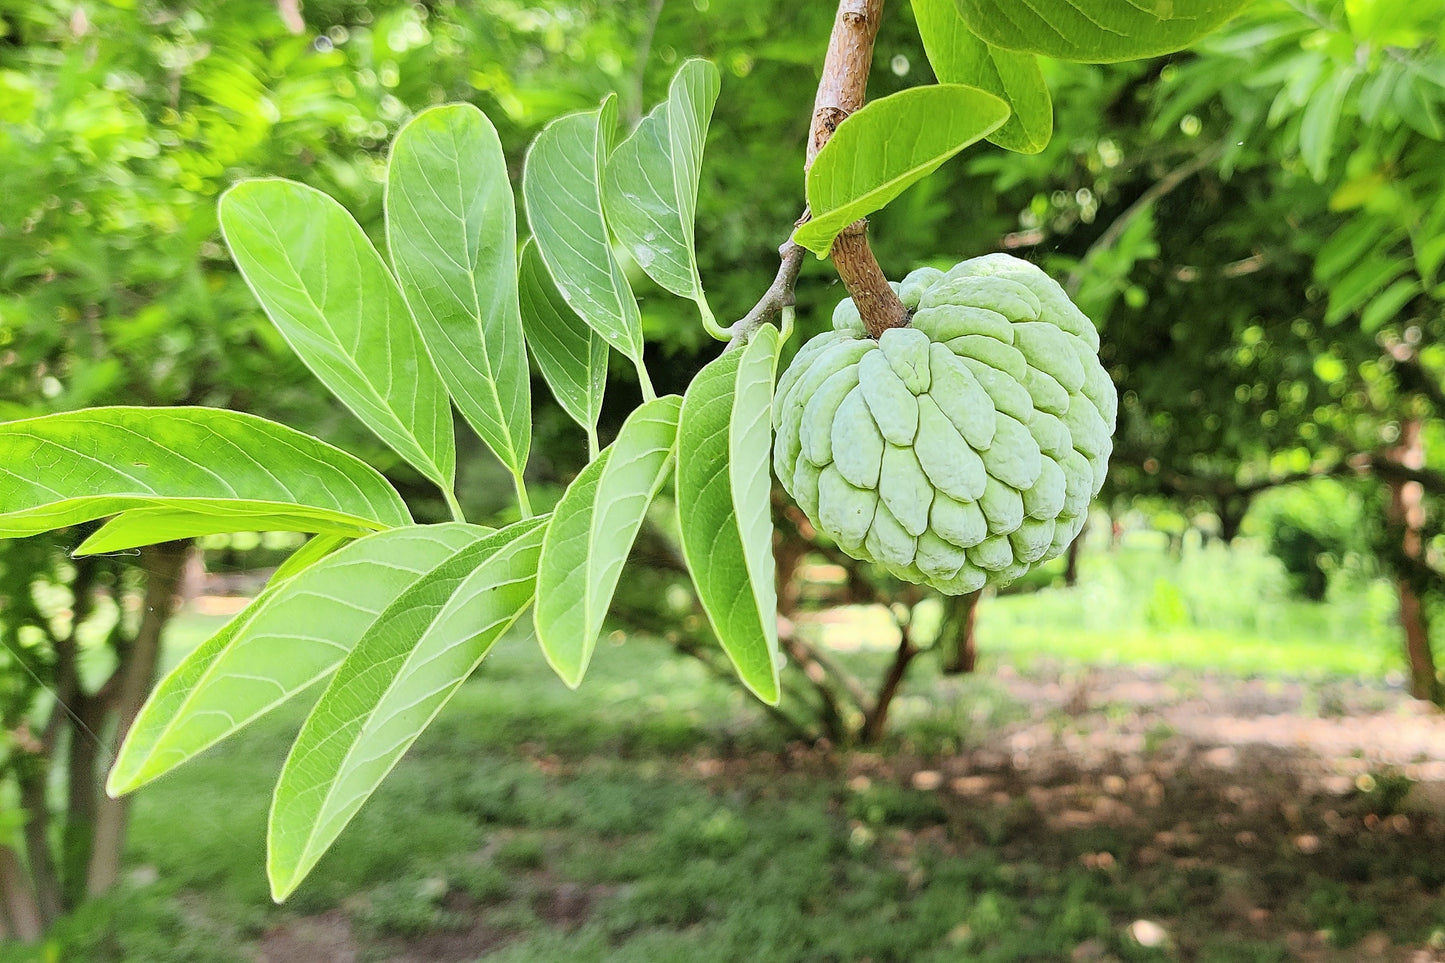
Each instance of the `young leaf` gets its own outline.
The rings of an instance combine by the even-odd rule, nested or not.
[[[223,504],[210,511],[173,507],[132,509],[115,516],[73,551],[78,556],[118,552],[167,541],[243,531],[280,531],[329,534],[344,538],[360,537],[371,530],[321,514],[312,515],[287,511],[288,506],[242,506]]]
[[[542,548],[538,571],[538,598],[534,618],[538,638],[548,662],[568,686],[576,688],[582,680],[623,567],[648,508],[667,477],[675,449],[681,397],[667,396],[643,404],[629,416],[616,440],[574,480],[555,509]]]
[[[594,449],[597,423],[605,390],[609,350],[607,342],[579,318],[561,297],[538,252],[535,242],[529,238],[522,251],[519,280],[523,324],[527,340],[540,371],[562,408],[584,428]]]
[[[0,517],[0,538],[27,536],[135,509],[166,508],[219,516],[231,511],[297,514],[364,529],[377,529],[410,524],[411,519],[400,497],[379,473],[345,452],[295,430],[249,415],[220,409],[115,407],[90,409],[0,424]]]
[[[374,624],[387,606],[451,557],[489,534],[487,529],[457,523],[399,528],[361,538],[286,580],[276,580],[241,613],[188,656],[159,683],[131,727],[108,779],[107,790],[112,796],[126,793],[178,766],[330,674]]]
[[[1009,116],[1008,104],[988,92],[961,85],[941,84],[913,88],[871,102],[844,120],[816,158],[806,177],[806,193],[813,218],[795,230],[794,241],[822,256],[828,252],[835,236],[852,222],[885,206],[913,183],[931,173],[954,154],[1000,127]]]
[[[276,568],[269,581],[268,585],[278,585],[303,571],[342,548],[355,539],[342,535],[318,534],[307,541]]]
[[[449,493],[455,473],[455,451],[450,408],[445,390],[395,280],[355,220],[337,201],[311,187],[281,179],[243,181],[222,195],[219,220],[232,255],[254,294],[294,351],[320,380],[391,448]]]
[[[1037,153],[1046,146],[1052,135],[1053,117],[1051,96],[1035,55],[1006,50],[986,43],[969,31],[952,0],[913,0],[913,9],[928,58],[938,80],[943,83],[973,86],[998,96],[1008,104],[1012,112],[1007,121],[986,139],[1006,149],[1024,153]]]
[[[515,207],[502,148],[495,128],[480,110],[466,103],[432,108],[416,116],[397,135],[390,157],[385,201],[388,243],[397,278],[436,366],[462,414],[503,463],[518,477],[526,466],[531,434],[530,385],[517,296]]]
[[[713,361],[694,378],[686,393],[679,418],[676,490],[683,553],[710,623],[744,683],[762,700],[775,705],[779,698],[777,617],[770,500],[771,399],[779,345],[777,329],[765,324],[743,350],[727,352]]]
[[[567,304],[611,345],[640,365],[643,351],[640,311],[627,279],[613,255],[601,198],[601,173],[608,154],[615,121],[615,98],[609,97],[598,110],[569,114],[551,122],[535,138],[524,161],[523,192],[529,221],[540,255]]]
[[[973,33],[990,44],[1009,49],[1080,62],[1101,63],[1146,58],[1182,49],[1212,31],[1245,7],[1249,0],[1174,0],[1146,3],[1111,0],[1029,0],[1028,4],[1009,0],[953,0]]]
[[[279,901],[293,891],[392,767],[533,599],[538,556],[547,518],[527,519],[482,539],[433,570],[393,602],[347,656],[303,726],[286,761],[273,798],[268,831],[268,872],[274,897]]]
[[[608,223],[642,270],[666,290],[697,303],[705,319],[711,320],[696,261],[694,226],[697,196],[706,131],[721,85],[716,67],[703,59],[686,60],[671,82],[668,99],[656,107],[614,151],[605,168],[603,199]]]

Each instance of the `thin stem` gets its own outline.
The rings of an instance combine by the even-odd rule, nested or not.
[[[451,488],[445,486],[441,488],[445,501],[454,521],[461,522],[466,521],[463,511]]]
[[[635,359],[634,363],[638,376],[641,390],[644,401],[650,401],[656,399],[656,394],[645,365],[641,359]]]
[[[591,425],[586,428],[588,455],[589,462],[595,460],[598,456],[600,452],[598,435],[595,425]]]
[[[732,331],[719,325],[703,294],[699,293],[695,300],[700,312],[701,320],[704,328],[710,336],[717,340],[726,342],[732,338]]]
[[[521,517],[526,520],[534,515],[523,477],[521,472],[514,472],[513,475]]]

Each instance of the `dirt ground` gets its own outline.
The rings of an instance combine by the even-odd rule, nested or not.
[[[963,750],[939,758],[908,751],[846,752],[792,745],[786,752],[727,756],[695,754],[679,760],[679,771],[722,794],[774,772],[836,781],[841,798],[885,788],[933,798],[944,818],[919,824],[881,827],[853,818],[852,832],[878,833],[878,852],[908,872],[921,848],[949,859],[988,847],[1002,860],[1088,871],[1170,910],[1140,917],[1127,926],[1128,939],[1150,959],[1203,960],[1194,948],[1221,931],[1275,951],[1269,958],[1309,963],[1445,961],[1445,715],[1389,687],[1344,681],[1316,683],[1251,680],[1136,668],[1079,669],[1039,666],[1024,675],[1005,666],[992,677],[1018,708],[1009,721],[970,732]],[[481,930],[425,935],[360,952],[346,913],[336,911],[279,925],[264,935],[260,958],[268,963],[343,963],[379,959],[424,963],[462,963],[506,941],[506,935]],[[556,882],[557,912],[540,911],[565,931],[584,923],[598,897],[572,883]],[[1073,948],[1069,963],[1101,963],[1121,959],[1104,943],[1088,939]]]

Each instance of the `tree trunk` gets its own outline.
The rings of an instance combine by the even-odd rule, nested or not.
[[[103,715],[94,699],[85,698],[74,701],[72,710],[79,716],[69,724],[69,744],[67,748],[67,800],[60,858],[63,903],[67,910],[75,908],[85,898],[89,863],[91,859],[98,800],[100,796],[100,777],[96,767],[101,754],[95,735],[103,725]]]
[[[176,541],[141,549],[141,562],[147,574],[144,610],[137,634],[124,660],[114,705],[117,718],[116,737],[118,743],[128,731],[142,705],[156,673],[163,631],[177,607],[180,578],[189,549],[189,541]],[[117,881],[124,847],[128,800],[102,797],[98,801],[86,891],[92,897],[106,892]]]
[[[949,599],[940,633],[940,641],[944,643],[944,659],[940,670],[947,675],[969,674],[975,671],[977,656],[975,629],[977,608],[982,593],[981,590]]]
[[[1396,578],[1401,621],[1411,675],[1411,693],[1414,698],[1440,703],[1442,694],[1430,644],[1428,620],[1422,599],[1412,577],[1402,568]],[[1420,560],[1423,555],[1422,531],[1425,519],[1423,488],[1418,482],[1391,478],[1388,482],[1390,497],[1387,513],[1389,528],[1398,534],[1401,554],[1408,560]],[[1422,422],[1418,417],[1401,421],[1399,442],[1391,451],[1392,458],[1407,468],[1420,469],[1424,464]]]
[[[1079,559],[1082,551],[1083,543],[1089,527],[1086,519],[1078,534],[1071,542],[1066,553],[1066,561],[1064,578],[1066,587],[1073,587],[1077,586]]]
[[[60,881],[50,846],[50,816],[45,759],[32,759],[18,778],[22,808],[26,815],[24,834],[27,862],[36,903],[43,928],[48,928],[63,912]]]
[[[38,941],[44,933],[44,920],[17,854],[11,847],[0,845],[0,905],[3,909],[0,920],[9,927],[8,937],[27,943]],[[7,934],[0,929],[0,939],[7,938]]]

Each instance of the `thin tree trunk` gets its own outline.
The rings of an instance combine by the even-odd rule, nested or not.
[[[155,676],[164,628],[176,610],[180,580],[190,543],[185,540],[142,548],[141,561],[147,574],[144,612],[135,638],[124,660],[114,704],[117,718],[116,739],[122,739],[135,719]],[[117,881],[124,847],[128,800],[102,797],[97,807],[94,836],[86,890],[91,897],[106,892]]]
[[[60,882],[50,845],[50,814],[46,788],[46,770],[43,759],[37,759],[32,771],[23,773],[18,777],[22,808],[26,815],[24,835],[28,868],[42,928],[46,928],[63,914]]]
[[[103,711],[94,698],[77,698],[71,707],[79,718],[69,726],[69,744],[67,748],[67,803],[62,834],[61,861],[62,902],[67,909],[74,909],[85,898],[89,863],[91,859],[97,809],[100,794],[100,780],[97,768],[100,755],[95,733],[103,726]]]
[[[867,714],[859,738],[861,745],[873,745],[880,740],[885,730],[891,705],[914,658],[921,650],[914,646],[907,626],[902,626],[902,636],[892,664],[880,687],[872,709]]]
[[[44,933],[44,920],[17,853],[11,847],[0,845],[0,898],[4,911],[3,919],[9,926],[9,937],[28,943],[38,941]],[[7,934],[0,930],[0,938],[5,938]]]
[[[1411,574],[1402,570],[1396,576],[1400,615],[1411,674],[1411,693],[1414,698],[1441,703],[1442,692],[1430,644],[1428,617]],[[1393,478],[1388,481],[1390,497],[1387,513],[1390,528],[1399,533],[1401,554],[1408,560],[1419,560],[1423,557],[1424,489],[1418,482]],[[1419,469],[1425,464],[1421,421],[1418,417],[1402,420],[1399,441],[1392,451],[1393,458],[1406,468]]]
[[[1066,587],[1076,587],[1078,580],[1079,559],[1082,551],[1083,544],[1089,525],[1086,517],[1084,525],[1076,536],[1071,542],[1066,552],[1066,560],[1064,578]]]

